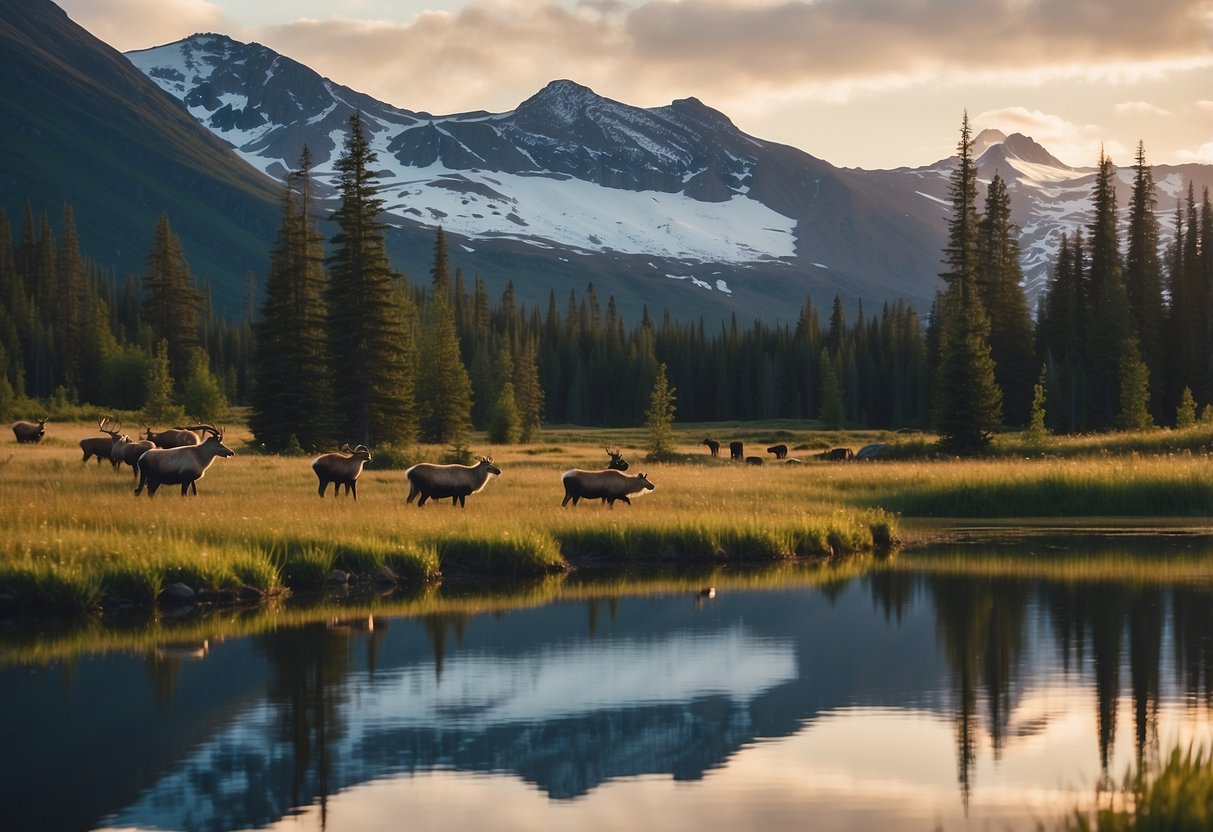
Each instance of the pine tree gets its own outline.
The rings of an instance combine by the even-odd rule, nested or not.
[[[521,433],[521,420],[515,397],[515,389],[512,381],[505,381],[491,411],[488,428],[488,435],[490,442],[497,444],[516,444],[520,441]]]
[[[378,219],[385,202],[378,194],[372,165],[378,160],[366,137],[359,113],[352,114],[343,151],[336,163],[340,204],[332,216],[338,231],[331,239],[330,276],[326,298],[328,306],[328,334],[337,435],[360,444],[387,443],[406,446],[415,440],[417,426],[414,393],[416,358],[414,334],[415,316],[401,275],[392,269],[386,253],[383,223]]]
[[[1162,288],[1162,265],[1159,249],[1159,225],[1156,214],[1155,184],[1151,167],[1146,164],[1144,142],[1139,142],[1135,159],[1133,184],[1130,202],[1124,268],[1126,294],[1142,356],[1150,375],[1152,412],[1157,416],[1161,414],[1164,389],[1165,347],[1164,339],[1165,315]]]
[[[976,166],[971,154],[971,129],[966,111],[963,121],[958,149],[958,163],[951,180],[950,192],[952,207],[945,258],[949,270],[941,275],[948,287],[935,308],[940,320],[938,326],[938,354],[935,364],[935,421],[946,443],[956,451],[969,452],[985,446],[1002,419],[1002,394],[996,383],[989,341],[990,325],[978,291],[979,247],[979,219],[975,210],[976,190]]]
[[[166,341],[161,340],[147,365],[145,380],[145,400],[142,407],[143,416],[149,423],[168,424],[180,420],[184,414],[180,406],[173,402],[173,382],[168,355],[168,345]]]
[[[1137,431],[1146,430],[1154,427],[1149,408],[1149,375],[1148,370],[1138,351],[1135,340],[1125,349],[1120,360],[1120,380],[1119,385],[1120,405],[1117,421],[1118,426],[1127,431]]]
[[[455,326],[453,312],[444,297],[436,295],[427,307],[427,320],[423,329],[420,353],[425,357],[418,367],[417,396],[422,441],[441,444],[456,444],[464,441],[471,429],[472,395],[471,382],[460,355],[459,340]]]
[[[648,434],[648,460],[657,461],[667,458],[673,453],[674,447],[673,425],[676,411],[676,390],[668,385],[667,366],[663,363],[658,365],[657,375],[650,398],[649,406],[645,413],[645,417]]]
[[[1110,428],[1116,420],[1118,403],[1122,400],[1120,387],[1122,379],[1131,378],[1136,382],[1136,375],[1124,376],[1121,368],[1134,368],[1134,353],[1138,352],[1132,317],[1125,288],[1118,239],[1114,164],[1102,151],[1092,195],[1094,216],[1090,229],[1087,272],[1089,307],[1086,327],[1086,375],[1090,390],[1091,424],[1098,428]]]
[[[1011,203],[1005,182],[996,173],[989,185],[984,214],[979,222],[979,253],[978,286],[990,323],[990,349],[995,368],[995,381],[1003,393],[1004,415],[1008,425],[1024,425],[1029,415],[1031,390],[1036,369],[1031,318],[1021,284],[1023,280],[1017,230],[1011,221]]]
[[[144,298],[141,310],[141,320],[150,328],[153,338],[166,343],[170,371],[174,379],[184,379],[194,351],[200,347],[199,328],[200,299],[178,238],[172,231],[167,214],[162,214],[157,222],[149,252],[146,258],[143,280]]]
[[[514,363],[514,388],[520,423],[520,442],[530,442],[541,429],[545,405],[545,395],[541,385],[534,341],[528,339],[522,353]]]
[[[431,273],[432,287],[435,295],[450,301],[452,292],[450,267],[445,237],[443,229],[440,225],[436,231],[434,257],[434,263]]]
[[[211,371],[205,354],[200,351],[194,353],[185,378],[181,386],[180,402],[188,414],[209,423],[222,421],[227,412],[228,403],[220,384]]]
[[[256,341],[254,360],[257,383],[253,391],[250,424],[256,437],[270,450],[279,451],[294,443],[308,450],[316,450],[332,441],[331,378],[329,371],[322,241],[311,214],[311,156],[305,145],[300,161],[300,169],[286,176],[282,204],[282,217],[277,239],[271,254],[261,318],[255,325]]]
[[[1046,371],[1042,368],[1039,380],[1033,387],[1033,397],[1028,425],[1025,430],[1025,438],[1030,442],[1037,444],[1041,443],[1048,435],[1049,431],[1046,425],[1046,395],[1045,391]]]
[[[820,369],[818,374],[821,382],[819,419],[825,428],[833,430],[841,428],[845,419],[845,408],[842,389],[835,364],[836,360],[832,358],[827,348],[823,348],[820,355]]]
[[[1177,429],[1182,430],[1193,427],[1196,423],[1196,403],[1190,388],[1185,387],[1181,394],[1179,404],[1176,410],[1175,424]]]

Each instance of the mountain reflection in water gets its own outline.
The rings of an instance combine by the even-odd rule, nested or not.
[[[1,723],[8,748],[24,752],[3,755],[4,809],[16,829],[84,829],[104,826],[229,831],[271,825],[301,812],[330,829],[358,828],[329,818],[330,802],[407,776],[419,790],[427,780],[462,773],[531,783],[553,809],[649,779],[697,782],[706,804],[762,812],[758,801],[795,799],[762,794],[761,776],[802,777],[804,800],[791,811],[823,811],[829,800],[869,809],[885,801],[883,823],[911,810],[896,789],[918,798],[942,783],[938,802],[903,818],[908,829],[975,821],[1002,800],[1006,813],[996,815],[1031,829],[1040,813],[1032,794],[1058,788],[1071,806],[1088,796],[1097,776],[1120,781],[1124,765],[1207,736],[1210,695],[1213,694],[1213,591],[1203,583],[1067,581],[887,570],[823,587],[724,592],[700,605],[685,595],[555,603],[535,610],[372,620],[370,628],[318,624],[212,643],[201,654],[107,655],[52,666],[10,667],[0,672]],[[729,787],[749,767],[788,773],[759,776],[758,786]],[[1025,773],[1029,760],[1048,759],[1053,768]],[[612,807],[616,819],[627,816],[627,802]]]

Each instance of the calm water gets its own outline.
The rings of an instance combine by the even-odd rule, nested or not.
[[[7,830],[164,829],[182,830],[613,829],[1028,829],[1090,799],[1100,777],[1118,782],[1132,763],[1209,736],[1213,672],[1213,586],[1199,577],[1175,582],[972,577],[930,569],[931,553],[903,555],[898,568],[817,587],[719,591],[711,600],[688,593],[558,603],[506,612],[318,624],[160,652],[99,654],[64,662],[5,666],[0,674],[0,827]],[[1163,564],[1180,555],[1213,558],[1209,539],[1138,541]],[[1031,557],[1057,556],[1037,545]]]

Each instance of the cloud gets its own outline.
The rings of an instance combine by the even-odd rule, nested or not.
[[[1120,115],[1169,117],[1174,115],[1171,111],[1148,102],[1142,101],[1121,102],[1114,106],[1115,112]]]
[[[1208,45],[1213,0],[1076,0],[1064,3],[1047,0],[719,0],[472,0],[457,11],[427,11],[404,23],[362,21],[340,17],[253,28],[242,34],[308,64],[341,83],[401,106],[451,111],[476,106],[510,107],[554,77],[570,77],[608,96],[650,105],[693,94],[731,108],[745,101],[796,99],[835,101],[922,84],[1041,84],[1057,79],[1120,80],[1159,76],[1176,69],[1213,65]],[[91,18],[87,28],[122,49],[146,46],[222,26],[222,15],[207,0],[67,0],[66,6]]]
[[[1180,163],[1192,163],[1213,164],[1213,142],[1202,145],[1197,151],[1180,150],[1176,153],[1177,157]]]
[[[1094,166],[1098,160],[1101,149],[1114,160],[1129,160],[1132,152],[1118,141],[1109,140],[1104,129],[1094,124],[1078,125],[1059,116],[1019,107],[1011,107],[983,112],[971,118],[975,132],[988,128],[995,128],[1009,134],[1017,132],[1029,136],[1060,160],[1074,166]]]
[[[1206,113],[1213,114],[1213,100],[1202,99],[1195,102],[1197,109]]]
[[[59,0],[59,4],[72,19],[91,33],[119,51],[128,51],[175,41],[197,32],[219,32],[239,37],[242,29],[225,15],[217,5],[206,0]]]

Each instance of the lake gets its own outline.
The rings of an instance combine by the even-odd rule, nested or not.
[[[515,607],[467,602],[454,611],[412,616],[359,612],[298,625],[283,622],[247,636],[215,636],[134,649],[93,647],[42,660],[30,627],[0,626],[0,646],[22,644],[0,663],[0,827],[9,830],[163,829],[180,830],[612,829],[1033,829],[1093,800],[1096,784],[1119,784],[1130,766],[1209,739],[1213,678],[1213,539],[1206,534],[1121,534],[976,541],[910,551],[866,569],[803,576],[791,569],[764,583],[714,575],[715,594],[678,590],[588,592]]]

